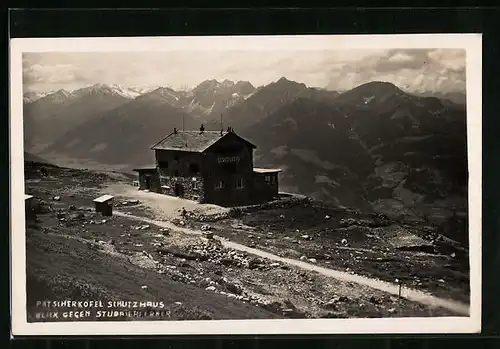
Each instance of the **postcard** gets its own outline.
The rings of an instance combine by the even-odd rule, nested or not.
[[[11,100],[11,311],[13,336],[33,335],[306,334],[403,333],[477,333],[481,331],[481,61],[481,34],[407,34],[403,35],[346,35],[56,38],[12,39],[10,44]]]

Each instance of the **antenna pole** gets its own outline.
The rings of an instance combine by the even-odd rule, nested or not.
[[[222,118],[222,114],[221,112],[220,123],[221,129],[220,127],[222,133],[223,129],[223,125]]]

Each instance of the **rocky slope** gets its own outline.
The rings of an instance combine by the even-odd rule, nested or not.
[[[25,162],[26,191],[35,197],[33,207],[39,216],[36,222],[28,222],[26,236],[28,321],[36,321],[37,301],[43,299],[163,301],[164,306],[159,316],[133,318],[139,320],[252,319],[259,318],[329,318],[431,316],[459,315],[446,309],[427,304],[415,303],[364,285],[331,278],[286,262],[278,262],[226,246],[221,240],[208,238],[136,219],[165,208],[151,203],[146,197],[115,196],[116,206],[113,217],[101,217],[91,207],[92,199],[104,192],[111,193],[114,186],[129,186],[133,177],[119,173],[70,169]],[[402,249],[410,245],[429,247],[424,227],[420,226],[393,229],[392,222],[383,217],[360,215],[330,206],[299,200],[290,206],[282,207],[287,202],[271,207],[256,208],[252,214],[214,221],[203,231],[211,231],[232,241],[239,241],[259,249],[301,260],[305,254],[310,262],[349,272],[362,272],[369,277],[378,276],[393,282],[396,277],[403,280],[405,287],[426,289],[439,296],[468,302],[468,281],[466,260],[457,252],[439,249],[426,253]],[[192,216],[182,218],[178,216],[170,222],[184,228],[207,224]],[[92,309],[90,316],[80,320],[96,320],[96,309]],[[101,320],[125,320],[126,316],[112,316]],[[124,215],[118,212],[134,211],[137,216]],[[139,195],[141,191],[131,190],[132,195]],[[69,309],[49,309],[63,312]]]

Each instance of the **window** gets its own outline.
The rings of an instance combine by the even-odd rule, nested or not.
[[[189,165],[189,169],[191,173],[196,174],[199,172],[199,165],[196,163],[192,163]]]
[[[165,169],[168,168],[168,161],[158,161],[158,164],[159,168]]]
[[[220,189],[224,188],[224,181],[221,180],[217,182],[215,186],[215,189]]]
[[[266,175],[265,177],[265,181],[266,183],[270,183],[271,177],[272,176]]]
[[[236,189],[240,189],[244,188],[244,183],[243,178],[238,178],[235,183],[235,187]]]

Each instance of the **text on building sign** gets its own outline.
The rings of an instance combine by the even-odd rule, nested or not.
[[[219,157],[217,161],[219,162],[217,163],[238,163],[240,160],[240,158],[236,156],[232,156],[234,157]]]

